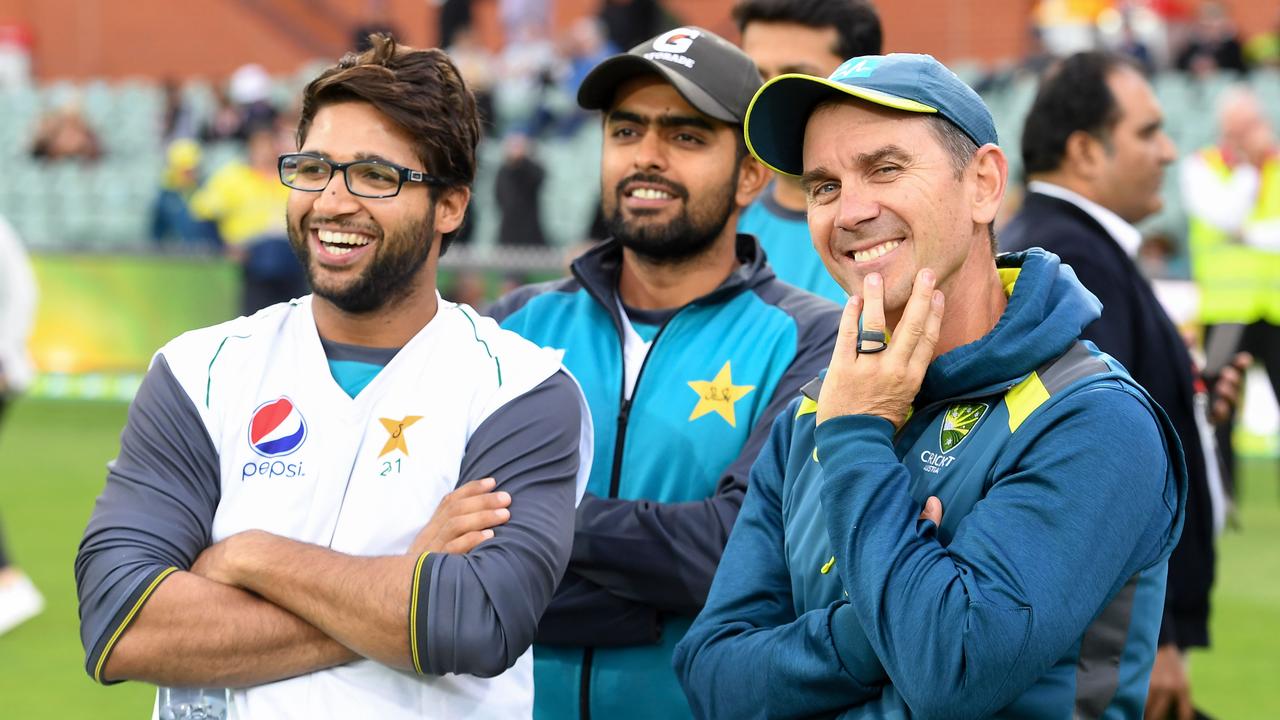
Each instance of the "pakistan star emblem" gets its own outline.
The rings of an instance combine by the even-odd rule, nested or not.
[[[407,416],[399,420],[388,418],[378,418],[389,436],[378,457],[384,456],[391,452],[398,450],[406,456],[410,455],[404,432],[407,428],[423,418],[421,416]]]
[[[987,411],[989,406],[983,403],[961,403],[950,406],[943,417],[940,433],[940,447],[943,453],[948,453],[961,443]]]
[[[689,418],[690,422],[711,412],[716,412],[732,427],[736,427],[734,407],[736,402],[754,390],[754,386],[737,386],[732,383],[730,362],[726,361],[713,380],[707,381],[689,381],[688,385],[698,394],[699,399]]]

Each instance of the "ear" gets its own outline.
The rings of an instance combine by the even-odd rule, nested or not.
[[[971,196],[973,223],[984,226],[994,221],[1006,190],[1008,178],[1008,161],[1002,150],[994,144],[986,144],[977,150],[967,170],[971,177],[972,197]]]
[[[735,202],[738,208],[744,208],[751,204],[768,183],[772,173],[749,154],[743,157],[740,163],[737,186],[735,196]]]
[[[1068,135],[1060,168],[1085,180],[1091,180],[1096,177],[1106,154],[1106,150],[1101,140],[1091,133],[1081,130],[1077,130]]]
[[[470,188],[464,187],[449,187],[441,190],[436,198],[434,224],[435,232],[442,235],[458,229],[462,222],[471,194]]]

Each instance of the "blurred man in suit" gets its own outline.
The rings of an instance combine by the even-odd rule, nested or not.
[[[1205,410],[1204,383],[1181,336],[1134,262],[1142,237],[1133,224],[1161,209],[1160,190],[1165,169],[1175,158],[1175,148],[1162,128],[1162,113],[1154,93],[1136,66],[1118,56],[1090,51],[1067,58],[1046,76],[1027,118],[1023,133],[1022,154],[1029,184],[1024,206],[1001,234],[1002,250],[1020,250],[1037,246],[1057,254],[1104,304],[1102,316],[1084,330],[1083,336],[1120,361],[1167,412],[1181,439],[1188,470],[1189,490],[1183,534],[1171,558],[1160,645],[1152,675],[1146,712],[1147,718],[1194,717],[1183,653],[1187,648],[1208,645],[1209,594],[1214,572],[1215,509],[1211,491],[1220,487],[1220,467]],[[1236,366],[1225,369],[1216,391],[1226,405],[1235,401],[1243,358],[1236,358]]]

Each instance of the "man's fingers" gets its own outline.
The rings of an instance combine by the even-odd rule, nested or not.
[[[447,522],[441,532],[442,537],[451,539],[479,530],[489,529],[507,523],[510,518],[510,511],[502,507],[502,509],[480,511],[454,517]]]
[[[450,493],[446,498],[453,498],[455,501],[464,498],[483,494],[492,491],[496,486],[496,481],[493,477],[488,477],[467,482]]]
[[[1144,720],[1167,720],[1170,707],[1170,699],[1169,695],[1165,689],[1158,689],[1153,687],[1149,693],[1148,701],[1144,713]]]
[[[888,352],[898,358],[899,362],[906,363],[913,353],[916,345],[923,336],[930,310],[930,301],[936,282],[936,277],[932,270],[926,268],[919,271],[913,281],[912,290],[897,326],[893,330],[893,342]]]
[[[937,527],[941,525],[943,514],[943,509],[940,500],[935,496],[930,496],[927,500],[921,513],[918,520],[931,520]]]
[[[842,313],[834,350],[834,357],[845,357],[852,358],[856,351],[857,337],[859,330],[859,320],[862,309],[862,297],[855,292],[847,300]]]
[[[451,554],[463,554],[470,551],[483,542],[493,537],[495,533],[491,530],[485,529],[468,533],[451,541],[445,545],[443,552]]]
[[[1184,686],[1175,694],[1175,717],[1179,720],[1194,720],[1195,716],[1195,710],[1190,695],[1188,686]]]
[[[940,336],[942,319],[945,311],[945,299],[941,290],[933,290],[929,299],[928,312],[920,338],[914,345],[908,364],[910,377],[922,379],[934,357],[934,352]]]
[[[886,332],[886,324],[884,312],[884,294],[883,277],[878,273],[870,273],[864,278],[863,287],[863,305],[861,315],[861,330]]]
[[[511,502],[511,495],[504,491],[498,491],[454,501],[448,508],[448,516],[457,516],[509,507]]]

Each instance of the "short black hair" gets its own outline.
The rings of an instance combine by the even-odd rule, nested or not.
[[[1064,159],[1068,138],[1077,131],[1088,132],[1108,144],[1110,131],[1120,117],[1120,108],[1106,81],[1112,73],[1123,68],[1138,70],[1132,62],[1117,54],[1101,51],[1089,51],[1072,55],[1050,67],[1042,79],[1036,96],[1026,118],[1021,139],[1021,152],[1025,173],[1029,175],[1059,170]]]
[[[739,0],[732,9],[732,16],[741,32],[752,22],[791,22],[818,29],[832,27],[837,31],[837,45],[831,49],[834,54],[843,59],[859,56],[881,54],[883,45],[882,28],[878,13],[868,0]]]

